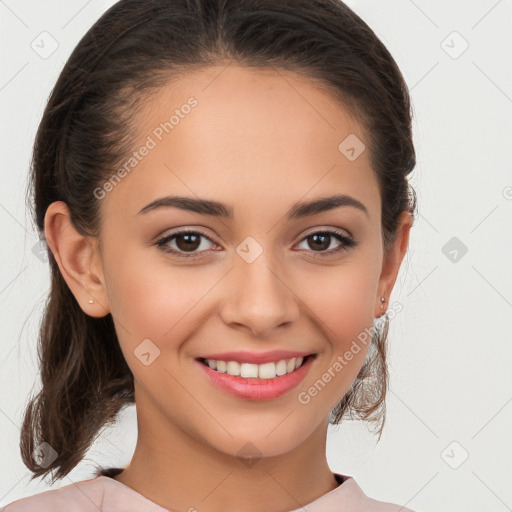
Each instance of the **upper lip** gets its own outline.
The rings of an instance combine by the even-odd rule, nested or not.
[[[215,353],[200,357],[197,359],[204,359],[222,361],[236,361],[240,363],[265,364],[263,363],[274,362],[312,355],[312,352],[289,351],[285,350],[276,350],[262,353],[234,351],[234,352]]]

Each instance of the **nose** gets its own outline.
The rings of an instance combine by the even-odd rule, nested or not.
[[[300,314],[299,300],[293,290],[293,285],[287,271],[278,265],[267,255],[271,251],[265,251],[252,263],[245,262],[243,258],[236,258],[234,266],[224,284],[222,302],[220,313],[225,324],[232,328],[245,329],[254,337],[271,338],[274,330],[279,327],[290,326],[296,321]]]

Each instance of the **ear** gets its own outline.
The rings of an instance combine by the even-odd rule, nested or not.
[[[413,220],[411,213],[407,211],[403,211],[399,217],[396,237],[392,245],[384,255],[382,269],[379,283],[374,315],[376,317],[382,316],[386,311],[387,307],[387,303],[382,303],[380,299],[383,297],[388,301],[394,286],[403,259],[407,251],[409,240],[409,235]]]
[[[47,243],[59,267],[61,273],[68,286],[82,309],[86,314],[95,317],[102,317],[110,312],[99,251],[96,238],[85,236],[78,232],[71,220],[70,213],[66,203],[61,201],[57,201],[50,204],[45,215],[44,230]]]

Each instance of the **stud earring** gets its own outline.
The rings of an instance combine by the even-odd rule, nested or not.
[[[387,301],[389,300],[386,300],[384,296],[380,298],[381,304],[381,308],[384,308],[385,307],[384,304],[385,303],[389,302]]]
[[[88,302],[89,304],[93,304],[94,302],[94,300],[93,299],[89,299]]]

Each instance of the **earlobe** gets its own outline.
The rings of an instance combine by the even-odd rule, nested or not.
[[[62,201],[57,201],[49,205],[45,215],[44,230],[46,241],[59,267],[61,273],[68,286],[85,313],[94,317],[102,317],[110,312],[102,271],[100,258],[98,256],[96,239],[81,234],[72,223],[69,210],[66,203]]]
[[[413,219],[410,212],[405,211],[400,214],[398,221],[397,233],[393,244],[384,256],[378,291],[374,316],[377,317],[382,316],[386,311],[390,296],[397,278],[400,267],[408,248],[410,229],[412,227]]]

